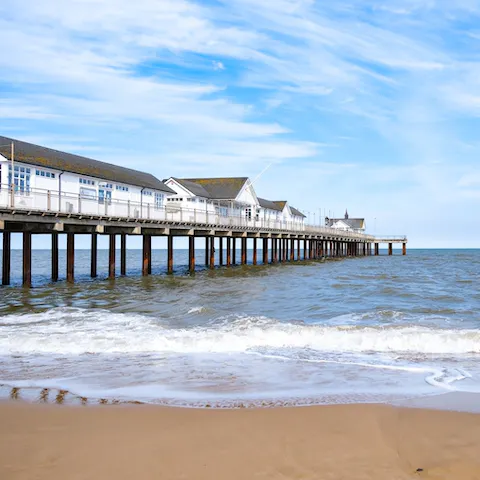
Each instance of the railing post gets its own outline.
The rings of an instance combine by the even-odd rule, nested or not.
[[[47,211],[50,211],[51,209],[51,194],[50,190],[48,190],[47,195]]]

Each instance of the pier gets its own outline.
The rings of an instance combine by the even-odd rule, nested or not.
[[[40,234],[51,235],[51,281],[59,281],[59,236],[66,235],[66,281],[75,282],[75,238],[79,235],[89,235],[91,240],[90,276],[94,279],[98,274],[97,261],[98,235],[108,236],[109,256],[107,278],[112,279],[127,272],[127,245],[129,236],[142,236],[142,275],[147,276],[152,273],[152,237],[167,237],[167,273],[172,274],[175,268],[175,238],[188,237],[188,269],[193,274],[200,259],[195,258],[196,241],[200,238],[205,250],[205,266],[210,269],[221,266],[272,264],[321,259],[380,255],[379,243],[387,243],[389,256],[393,254],[393,243],[402,243],[402,254],[406,255],[407,237],[377,237],[366,234],[364,218],[350,218],[347,211],[344,218],[325,220],[325,226],[306,225],[306,215],[284,200],[274,201],[258,197],[248,177],[181,179],[174,176],[162,181],[150,174],[9,138],[0,136],[0,232],[2,236],[2,286],[11,284],[11,261],[12,233],[20,233],[23,237],[22,285],[32,286],[32,236]],[[117,244],[120,244],[120,272],[116,271]],[[241,248],[237,259],[237,246]]]
[[[80,235],[89,235],[91,239],[91,278],[97,277],[97,249],[98,235],[106,235],[109,239],[109,257],[107,277],[113,280],[117,275],[115,264],[118,241],[120,236],[120,275],[126,275],[126,260],[127,240],[129,236],[141,236],[143,240],[142,273],[146,277],[152,273],[152,237],[167,237],[167,272],[171,275],[174,271],[174,238],[179,237],[188,237],[189,271],[194,274],[197,262],[195,255],[195,240],[202,237],[205,247],[205,265],[212,269],[218,266],[232,267],[237,264],[236,252],[238,243],[240,247],[239,265],[247,265],[247,256],[250,251],[252,265],[285,263],[299,261],[379,255],[381,243],[388,244],[388,254],[393,255],[393,243],[402,243],[402,254],[406,255],[407,237],[385,237],[379,238],[366,234],[305,225],[303,230],[280,229],[273,226],[262,226],[242,225],[238,218],[218,218],[216,222],[207,223],[127,217],[87,215],[54,211],[10,208],[0,207],[0,231],[3,235],[2,285],[9,285],[11,276],[11,233],[21,233],[23,237],[23,286],[31,286],[32,236],[36,234],[49,234],[51,238],[51,278],[53,283],[59,280],[58,248],[60,235],[66,235],[66,282],[75,282],[75,236]],[[257,254],[261,244],[262,256]]]

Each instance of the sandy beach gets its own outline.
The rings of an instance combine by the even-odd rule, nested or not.
[[[0,404],[0,476],[1,480],[32,479],[261,479],[364,479],[375,480],[424,478],[457,480],[480,479],[480,414],[393,407],[381,405],[349,405],[247,410],[205,410],[136,406],[76,407],[28,404],[13,402]]]

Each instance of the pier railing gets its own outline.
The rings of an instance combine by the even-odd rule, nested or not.
[[[177,204],[171,206],[169,203],[159,206],[148,203],[93,197],[65,192],[60,193],[41,189],[18,189],[13,192],[9,185],[0,185],[0,208],[18,212],[41,213],[94,216],[107,219],[114,218],[120,218],[137,221],[147,220],[184,223],[196,225],[204,225],[226,227],[260,228],[264,229],[288,231],[297,233],[333,235],[337,236],[343,233],[350,238],[356,238],[373,241],[373,237],[362,233],[346,231],[319,226],[307,225],[301,222],[280,220],[253,216],[249,217],[231,212],[225,214],[221,209],[215,210],[215,203],[206,202],[201,208],[185,208]]]

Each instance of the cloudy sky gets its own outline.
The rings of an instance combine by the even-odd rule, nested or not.
[[[0,132],[4,135],[151,172],[161,178],[172,176],[256,176],[271,165],[254,183],[258,194],[271,199],[286,199],[318,221],[319,212],[341,215],[347,207],[352,216],[365,216],[371,233],[409,234],[411,247],[479,247],[480,230],[480,62],[480,0],[367,0],[333,1],[297,0],[41,0],[1,0],[0,5]]]

